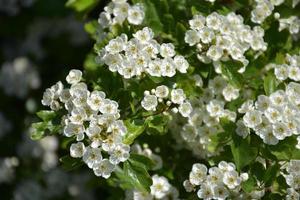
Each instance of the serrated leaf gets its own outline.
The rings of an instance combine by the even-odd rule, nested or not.
[[[273,93],[276,89],[276,78],[274,74],[273,73],[269,73],[264,79],[264,90],[267,96],[268,95],[269,95]]]
[[[277,164],[275,164],[270,167],[268,167],[264,175],[263,179],[265,183],[266,187],[268,187],[272,185],[273,180],[277,179],[276,178],[276,175],[279,170],[280,170],[280,166]]]
[[[38,112],[37,111],[37,116],[44,121],[49,121],[55,118],[56,117],[56,113],[53,111],[46,110],[42,110]]]
[[[143,155],[132,153],[130,155],[129,162],[130,162],[134,165],[139,165],[144,167],[149,170],[150,169],[152,169],[155,165],[153,161],[149,158]]]
[[[254,177],[252,176],[250,176],[247,181],[241,183],[243,184],[241,184],[243,191],[246,191],[244,192],[248,193],[252,192],[256,185],[256,181]]]
[[[244,167],[248,165],[254,161],[257,156],[258,151],[257,147],[255,147],[251,146],[250,142],[250,138],[249,136],[245,139],[236,135],[236,133],[233,133],[233,141],[231,145],[231,149],[234,160],[235,163],[237,168],[239,171]]]
[[[124,122],[127,129],[127,133],[123,141],[126,144],[132,144],[137,137],[145,131],[146,125],[144,120],[127,120]]]

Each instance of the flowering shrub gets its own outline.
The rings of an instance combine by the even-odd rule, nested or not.
[[[69,86],[65,87],[62,80],[45,90],[41,103],[48,108],[37,113],[40,121],[32,124],[31,138],[37,140],[51,136],[60,138],[62,142],[61,147],[65,155],[59,160],[66,169],[86,169],[81,164],[86,164],[93,172],[99,181],[105,181],[105,187],[115,199],[277,199],[299,199],[300,177],[300,131],[299,120],[300,78],[299,1],[269,0],[246,1],[218,0],[199,1],[183,0],[161,0],[157,1],[145,0],[113,0],[100,11],[96,0],[87,1],[73,0],[66,4],[77,11],[79,15],[90,17],[84,28],[94,41],[94,48],[86,57],[83,70],[71,69],[65,79]],[[90,11],[100,13],[98,19],[94,18]]]

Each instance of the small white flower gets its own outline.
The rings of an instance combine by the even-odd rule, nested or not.
[[[173,57],[175,54],[175,48],[173,44],[171,43],[163,43],[160,47],[160,55],[165,58]]]
[[[207,176],[207,171],[208,171],[206,166],[202,164],[196,163],[197,164],[193,164],[192,170],[189,175],[189,180],[191,184],[195,185],[199,185],[205,181]]]
[[[115,164],[114,166],[108,159],[102,159],[101,161],[94,164],[93,166],[93,170],[96,176],[101,176],[105,178],[106,179],[110,177],[112,172],[113,172],[115,168]]]
[[[249,111],[244,115],[243,120],[246,126],[250,128],[254,128],[260,124],[261,122],[262,124],[262,120],[261,113],[259,111],[253,110],[254,111]]]
[[[120,162],[124,162],[125,161],[129,158],[129,154],[130,148],[129,146],[122,143],[117,144],[115,147],[114,147],[112,151],[109,152],[110,155],[109,160],[111,163],[116,165],[117,164]]]
[[[230,189],[234,189],[235,188],[241,184],[241,178],[239,177],[237,172],[235,171],[229,171],[225,173],[223,179],[224,184]]]
[[[159,98],[164,98],[168,97],[169,93],[169,90],[167,86],[163,85],[159,86],[155,89],[155,95]]]
[[[76,70],[74,69],[72,70],[71,70],[66,78],[66,81],[70,84],[74,84],[79,83],[82,77],[82,72],[80,70]]]
[[[239,89],[236,88],[229,84],[223,89],[222,93],[226,101],[231,101],[237,99],[239,96]]]
[[[141,104],[144,109],[148,111],[155,111],[158,104],[157,97],[154,95],[145,95],[143,100],[142,100]]]
[[[86,150],[83,155],[83,161],[87,164],[89,168],[93,168],[95,164],[100,162],[102,160],[101,149],[99,148],[95,148],[87,147]]]
[[[138,25],[142,24],[143,20],[145,16],[145,14],[143,8],[139,5],[135,5],[131,7],[128,10],[128,18],[127,18],[129,23],[131,24]]]
[[[189,102],[185,102],[181,104],[180,105],[178,109],[180,114],[184,117],[188,117],[191,113],[193,109],[190,103]]]
[[[187,44],[189,44],[189,46],[193,46],[198,43],[199,43],[200,39],[200,36],[198,32],[194,30],[189,30],[185,33],[185,37],[184,39]]]
[[[72,137],[74,135],[76,136],[76,140],[79,141],[83,140],[84,138],[84,126],[79,124],[76,124],[70,123],[66,125],[64,129],[64,135],[68,137]]]
[[[189,66],[189,64],[186,59],[182,56],[180,55],[178,55],[174,57],[174,62],[177,70],[182,73],[187,73],[187,70]]]
[[[183,90],[181,89],[173,89],[171,92],[171,101],[176,104],[182,104],[186,98],[186,95],[185,95]]]
[[[165,177],[161,177],[157,175],[153,175],[155,176],[152,176],[152,182],[153,182],[151,186],[150,185],[151,195],[153,195],[155,198],[160,199],[161,199],[167,196],[168,193],[170,192],[171,186],[168,181]]]
[[[209,200],[213,198],[213,193],[212,188],[208,185],[207,184],[203,184],[203,186],[202,184],[200,190],[198,190],[197,195],[200,198],[205,200]]]
[[[71,157],[78,158],[82,157],[85,151],[85,145],[81,142],[77,142],[79,143],[73,143],[70,147],[70,153]]]

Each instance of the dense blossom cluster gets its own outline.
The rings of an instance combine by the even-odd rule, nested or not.
[[[38,73],[27,58],[23,57],[18,57],[20,58],[17,58],[11,62],[4,63],[0,71],[0,85],[6,94],[10,96],[15,96],[19,98],[25,98],[30,90],[39,88],[40,84],[40,78]]]
[[[164,43],[160,45],[154,38],[154,34],[151,28],[146,27],[133,34],[133,38],[128,41],[127,35],[123,34],[116,38],[111,40],[100,53],[100,58],[105,64],[109,66],[109,70],[113,72],[117,72],[125,78],[128,79],[135,76],[140,76],[144,73],[150,74],[151,76],[162,77],[160,76],[172,77],[176,74],[176,70],[182,73],[186,73],[189,65],[185,58],[180,55],[176,55],[175,48],[172,43]]]
[[[274,72],[277,79],[281,81],[284,81],[288,79],[288,78],[294,81],[300,81],[300,54],[298,55],[291,55],[287,54],[286,57],[286,63],[284,64],[277,64],[279,65],[274,64],[270,64],[271,66],[269,67],[274,68]]]
[[[156,111],[159,103],[164,103],[167,107],[166,112],[172,105],[172,111],[176,113],[179,111],[180,114],[184,117],[188,117],[192,111],[193,109],[191,103],[186,99],[186,95],[182,89],[174,88],[170,90],[169,89],[168,87],[164,85],[159,85],[161,86],[156,87],[156,89],[152,89],[151,92],[147,91],[144,92],[144,97],[141,103],[142,106],[145,110],[150,111]]]
[[[105,93],[101,91],[89,91],[86,84],[81,81],[82,72],[78,70],[71,70],[69,74],[66,78],[67,82],[71,85],[70,89],[64,87],[62,83],[60,82],[45,91],[42,101],[43,105],[49,106],[54,110],[64,107],[68,113],[68,114],[63,117],[62,123],[64,127],[64,135],[68,137],[75,137],[77,141],[70,146],[70,155],[75,158],[82,158],[89,168],[93,169],[96,175],[108,178],[116,165],[128,159],[129,155],[130,147],[122,142],[123,138],[127,131],[123,121],[119,119],[120,116],[118,108],[118,103],[105,97]],[[109,154],[109,159],[103,157],[101,152],[103,151]],[[89,144],[85,145],[83,141],[87,135]]]
[[[128,0],[112,0],[108,5],[104,7],[104,11],[100,13],[98,21],[102,28],[108,28],[116,24],[123,24],[126,19],[131,24],[135,25],[139,25],[142,23],[145,16],[144,10],[142,5],[140,4],[131,5],[126,1]]]
[[[270,16],[273,12],[275,8],[275,6],[278,6],[282,4],[286,0],[254,0],[256,1],[256,5],[254,9],[252,10],[251,15],[251,20],[252,22],[260,24],[264,22],[266,18]]]
[[[179,200],[179,195],[178,191],[175,187],[171,185],[166,177],[155,174],[155,175],[152,176],[152,180],[153,184],[150,187],[150,193],[138,191],[139,190],[133,190],[127,191],[126,196],[126,200],[165,200],[170,199],[175,200]]]
[[[299,124],[298,117],[300,112],[299,108],[300,90],[300,83],[291,82],[286,86],[286,90],[278,90],[268,96],[263,95],[259,95],[255,103],[251,100],[246,101],[239,109],[239,113],[244,113],[243,119],[237,122],[237,126],[236,133],[242,137],[246,137],[250,133],[250,129],[253,129],[257,135],[261,137],[266,144],[275,145],[281,140],[283,140],[287,137],[299,134]]]
[[[213,62],[217,72],[220,73],[218,69],[220,61],[226,61],[232,58],[232,59],[243,63],[244,67],[238,71],[242,73],[249,62],[244,55],[247,51],[251,49],[256,52],[267,50],[267,43],[265,43],[263,38],[265,30],[258,26],[251,29],[251,27],[243,23],[243,17],[234,13],[230,13],[224,16],[214,12],[205,17],[201,15],[196,15],[189,22],[191,29],[186,32],[185,37],[185,42],[192,46],[196,45],[199,53],[198,58],[205,63]]]
[[[181,135],[184,140],[193,151],[197,155],[204,157],[209,156],[213,154],[217,154],[219,150],[214,150],[214,152],[209,152],[208,150],[211,140],[211,136],[215,135],[221,132],[222,128],[220,124],[220,118],[226,118],[231,121],[235,122],[236,118],[236,113],[233,111],[224,108],[227,102],[237,99],[239,96],[239,90],[227,82],[222,76],[217,76],[213,79],[209,80],[208,87],[203,89],[203,94],[196,99],[192,99],[192,104],[194,109],[188,117],[188,123],[183,126],[181,133]]]
[[[222,160],[218,165],[218,167],[212,167],[208,169],[205,165],[198,163],[194,164],[191,171],[189,175],[189,179],[183,182],[183,184],[187,192],[191,192],[195,191],[197,186],[200,186],[200,188],[197,192],[197,196],[202,199],[206,200],[211,199],[226,199],[232,197],[237,197],[242,195],[241,191],[241,183],[248,179],[248,173],[239,174],[236,170],[236,166],[232,163],[228,163]]]
[[[299,199],[300,197],[299,191],[300,187],[300,160],[290,160],[290,161],[287,165],[286,170],[287,174],[284,174],[284,176],[286,180],[286,182],[289,187],[287,190],[287,194],[286,199],[288,200],[292,200]]]
[[[300,32],[300,19],[296,16],[292,16],[288,18],[283,18],[279,19],[279,29],[277,30],[281,31],[285,29],[287,29],[292,35],[297,34]]]

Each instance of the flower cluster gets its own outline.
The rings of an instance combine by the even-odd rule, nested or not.
[[[116,165],[128,159],[129,155],[130,147],[122,142],[123,138],[127,131],[123,121],[119,119],[120,116],[118,108],[118,103],[105,97],[105,93],[101,91],[96,91],[90,92],[85,83],[81,82],[82,72],[78,70],[71,70],[66,78],[67,82],[72,85],[69,89],[64,87],[62,83],[60,82],[45,91],[42,102],[43,105],[49,106],[55,110],[62,108],[62,104],[68,113],[68,114],[63,117],[62,123],[64,127],[64,135],[68,137],[72,137],[76,138],[77,142],[72,144],[70,148],[70,155],[75,158],[82,158],[89,168],[94,170],[95,175],[108,178]],[[101,152],[103,151],[109,155],[109,159],[103,157]],[[83,141],[87,135],[89,144],[87,146]]]
[[[131,24],[135,25],[139,25],[142,23],[145,16],[144,10],[142,5],[140,4],[131,5],[126,1],[128,0],[112,0],[108,5],[104,7],[104,11],[100,13],[98,20],[98,22],[101,26],[103,28],[108,28],[116,24],[123,24],[123,23],[127,18],[127,21]]]
[[[274,64],[270,64],[269,66],[270,68],[274,68],[274,72],[277,79],[281,81],[284,81],[289,78],[290,79],[294,81],[299,81],[300,79],[300,54],[298,55],[292,55],[287,54],[286,57],[286,63],[282,64],[277,64],[279,65]]]
[[[152,89],[151,92],[147,91],[144,92],[144,97],[141,103],[142,106],[145,110],[150,111],[156,111],[159,102],[164,104],[169,108],[172,106],[172,111],[176,113],[179,111],[180,114],[184,117],[188,117],[192,111],[193,109],[190,102],[186,100],[186,96],[183,90],[181,89],[173,88],[170,92],[168,87],[164,85],[159,85],[161,86],[156,87],[156,89]],[[166,111],[169,109],[164,109]]]
[[[256,5],[254,9],[252,10],[251,15],[251,20],[252,22],[260,24],[264,22],[266,18],[270,16],[275,8],[275,6],[278,6],[282,4],[285,0],[254,0],[256,1]]]
[[[133,38],[128,41],[127,35],[123,34],[116,38],[111,40],[100,53],[100,58],[105,64],[109,66],[109,70],[113,72],[117,72],[125,78],[128,79],[135,76],[140,76],[144,73],[148,73],[152,76],[162,77],[160,76],[172,77],[176,74],[176,70],[182,73],[186,73],[189,65],[185,58],[180,55],[176,55],[175,48],[172,43],[164,43],[160,45],[154,38],[154,34],[152,29],[146,27],[133,34]]]
[[[222,76],[217,76],[213,79],[209,80],[208,87],[203,90],[203,94],[198,98],[191,101],[194,109],[188,117],[188,123],[182,127],[181,135],[184,140],[192,149],[196,154],[203,154],[205,151],[206,153],[200,157],[206,157],[212,153],[207,152],[210,141],[211,143],[210,137],[222,131],[222,128],[219,123],[220,118],[226,118],[234,122],[236,118],[236,113],[230,110],[224,108],[226,102],[228,102],[238,98],[239,96],[239,90],[233,86],[227,83],[227,81]],[[218,153],[215,149],[213,153]],[[198,86],[202,86],[201,84]],[[201,150],[200,152],[199,147]]]
[[[249,178],[247,173],[239,174],[236,170],[236,166],[232,163],[228,163],[222,160],[218,165],[218,167],[212,167],[208,169],[205,165],[198,163],[194,164],[191,171],[189,175],[189,179],[185,180],[183,184],[187,192],[191,192],[195,191],[197,186],[200,186],[200,188],[197,192],[197,196],[202,199],[208,200],[209,199],[224,199],[235,196],[239,195],[241,188],[241,183]]]
[[[143,192],[136,190],[127,191],[126,196],[126,200],[150,200],[157,199],[155,200],[166,199],[179,200],[178,196],[179,196],[178,190],[173,186],[169,183],[168,179],[163,176],[159,176],[155,174],[155,175],[152,176],[152,180],[153,184],[150,187],[150,193],[144,192]]]
[[[267,47],[267,43],[265,43],[263,38],[264,34],[264,31],[261,27],[257,26],[252,29],[243,23],[243,17],[234,13],[230,13],[224,16],[214,12],[206,17],[200,15],[196,15],[189,22],[191,30],[188,30],[185,35],[185,42],[192,46],[196,45],[199,52],[198,57],[202,62],[207,63],[213,61],[216,68],[219,61],[226,61],[230,58],[243,63],[244,67],[248,65],[248,61],[244,54],[251,49],[254,51],[265,51]],[[246,69],[242,68],[238,71],[242,72]]]
[[[286,180],[286,182],[289,187],[287,190],[287,194],[286,199],[290,200],[299,199],[300,197],[299,191],[300,187],[300,160],[290,160],[286,168],[286,170],[288,174],[284,174],[284,176]]]
[[[18,57],[20,58],[16,58],[13,62],[8,62],[3,64],[1,69],[0,72],[0,85],[6,94],[10,96],[15,96],[19,98],[25,98],[27,95],[30,89],[35,89],[39,88],[40,84],[40,78],[38,73],[27,58],[22,57]]]
[[[242,106],[238,109],[239,113],[244,113],[243,119],[237,122],[237,126],[236,133],[242,137],[246,137],[250,132],[249,128],[254,130],[257,135],[261,137],[266,144],[275,145],[281,140],[285,139],[285,138],[290,136],[299,134],[298,130],[300,129],[298,118],[300,112],[299,108],[300,100],[300,83],[291,82],[286,86],[286,90],[278,90],[268,96],[263,95],[259,95],[255,103],[251,100],[244,102]]]
[[[291,16],[288,18],[283,18],[279,19],[279,31],[281,31],[287,28],[291,35],[299,33],[300,29],[300,19],[296,16]]]

